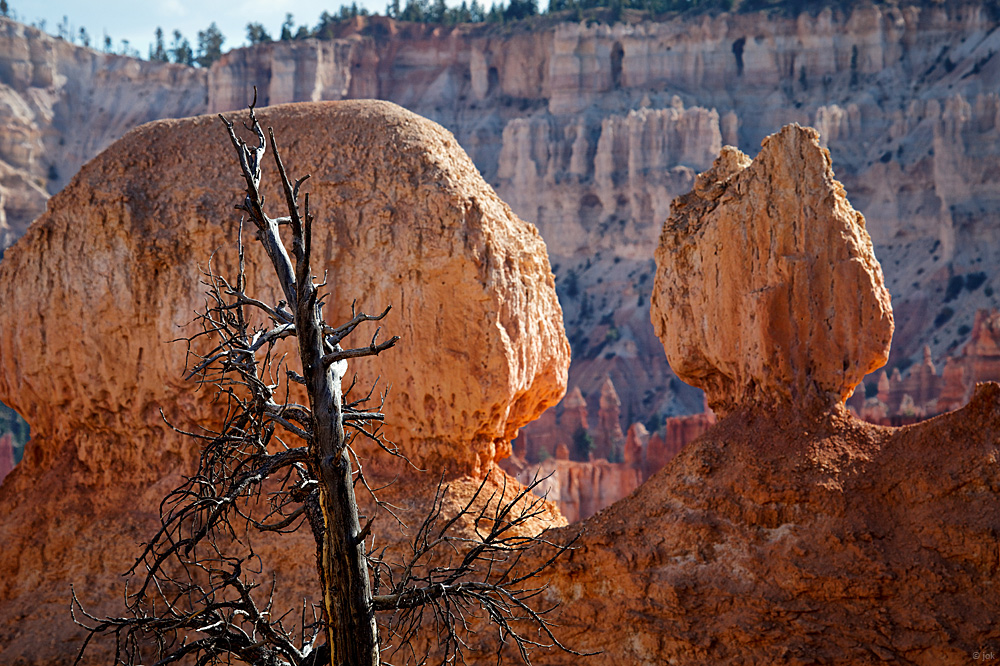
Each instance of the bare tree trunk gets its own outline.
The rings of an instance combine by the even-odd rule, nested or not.
[[[323,360],[324,352],[320,314],[316,305],[316,292],[310,280],[300,280],[296,324],[300,352],[314,420],[314,436],[310,446],[311,463],[319,480],[319,497],[324,525],[323,536],[318,545],[318,565],[324,598],[323,602],[332,666],[377,666],[380,662],[377,631],[364,547],[353,485],[351,466],[343,428],[341,384],[346,361],[334,363],[327,367]]]
[[[138,591],[125,593],[129,617],[100,618],[84,611],[74,592],[71,603],[74,621],[89,631],[77,659],[78,664],[94,636],[114,634],[117,663],[228,663],[233,659],[258,666],[380,666],[378,611],[388,614],[383,630],[407,663],[426,663],[432,656],[444,663],[465,663],[466,636],[478,629],[480,617],[495,625],[499,633],[498,661],[511,641],[527,666],[531,649],[553,647],[579,655],[556,640],[546,616],[553,608],[534,609],[530,603],[546,589],[536,578],[573,544],[557,545],[544,536],[525,537],[526,528],[548,510],[544,500],[532,494],[538,480],[508,497],[506,483],[499,489],[487,477],[456,515],[445,501],[449,488],[441,478],[429,513],[415,533],[408,560],[399,566],[364,549],[372,519],[361,529],[354,488],[360,482],[377,507],[387,507],[365,481],[344,430],[370,439],[388,454],[402,456],[374,425],[385,417],[367,406],[373,392],[345,404],[342,389],[348,359],[377,355],[396,345],[397,335],[377,344],[378,328],[367,346],[344,349],[340,343],[362,323],[382,321],[391,308],[376,316],[352,311],[352,319],[334,328],[323,321],[322,301],[310,267],[311,221],[308,193],[300,214],[297,192],[305,178],[290,182],[269,129],[289,216],[272,219],[265,214],[259,187],[266,140],[254,112],[256,93],[247,128],[258,136],[255,147],[237,137],[232,123],[223,118],[248,187],[240,209],[248,214],[273,267],[284,298],[272,306],[246,294],[242,219],[238,244],[239,270],[235,286],[209,269],[202,331],[187,339],[191,356],[199,360],[187,376],[216,387],[228,412],[220,429],[191,435],[205,441],[197,472],[165,497],[160,506],[161,525],[127,574],[139,577]],[[300,626],[284,626],[288,614],[273,609],[274,579],[260,591],[261,563],[252,546],[250,534],[293,532],[308,523],[315,538],[322,604],[304,601]],[[291,336],[298,340],[303,376],[287,370],[287,381],[305,384],[310,406],[273,399],[282,386],[273,384],[276,345]],[[412,648],[426,611],[438,640],[421,658]],[[553,548],[552,558],[518,573],[520,558],[540,543]],[[272,453],[276,427],[306,443]],[[468,520],[475,528],[475,537],[450,532]],[[284,225],[291,228],[291,257],[279,231]],[[189,345],[206,337],[210,342],[203,356]],[[368,569],[374,569],[379,594],[373,597]],[[263,313],[264,325],[245,310]],[[316,648],[325,631],[327,645]],[[524,622],[534,631],[519,633]]]
[[[224,119],[234,146],[241,156],[241,165],[248,187],[243,209],[250,215],[258,230],[258,237],[271,261],[288,303],[294,313],[295,329],[312,416],[312,436],[308,441],[309,464],[318,483],[319,501],[323,524],[322,535],[317,537],[319,575],[323,589],[323,605],[332,666],[378,666],[380,659],[377,630],[365,554],[353,484],[352,472],[344,430],[341,382],[346,371],[346,360],[331,352],[340,351],[339,340],[326,339],[320,303],[311,268],[311,218],[307,194],[303,212],[298,209],[298,190],[304,178],[292,184],[284,168],[273,133],[269,131],[275,163],[279,172],[289,214],[284,220],[291,226],[293,263],[281,240],[278,221],[265,215],[259,190],[261,161],[267,144],[251,106],[251,118],[259,143],[255,148],[237,140],[230,122]],[[357,350],[359,356],[378,353],[373,339],[372,348]]]

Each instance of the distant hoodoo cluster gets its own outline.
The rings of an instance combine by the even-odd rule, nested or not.
[[[623,433],[621,403],[614,383],[609,375],[601,385],[599,393],[590,397],[598,402],[595,420],[579,385],[575,385],[556,408],[547,410],[536,420],[522,428],[513,443],[513,456],[500,462],[503,468],[524,484],[536,477],[548,477],[542,488],[570,522],[584,519],[628,495],[676,456],[684,446],[709,430],[716,422],[715,414],[707,409],[702,413],[667,418],[650,432],[644,423],[634,422]]]
[[[1000,376],[1000,314],[994,309],[982,309],[976,312],[969,340],[958,355],[948,356],[939,375],[931,357],[931,349],[925,345],[922,363],[911,368],[905,378],[898,367],[889,372],[883,370],[878,376],[875,394],[870,396],[869,386],[859,386],[847,404],[859,416],[869,422],[885,425],[902,425],[915,422],[959,408],[970,401],[977,383],[997,380]]]

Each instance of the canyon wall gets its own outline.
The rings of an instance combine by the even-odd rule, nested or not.
[[[521,428],[514,442],[512,456],[499,462],[502,468],[526,486],[535,479],[543,479],[538,493],[557,503],[564,516],[572,523],[584,519],[625,497],[662,468],[680,452],[683,447],[708,431],[716,422],[715,414],[706,405],[703,413],[666,418],[661,424],[651,419],[652,434],[641,422],[632,423],[624,435],[621,428],[620,400],[609,376],[601,386],[598,397],[597,426],[592,428],[588,415],[587,401],[576,385],[556,407],[548,410],[536,420]]]
[[[44,212],[48,198],[64,187],[83,164],[135,126],[155,119],[188,116],[205,110],[207,73],[193,68],[144,61],[102,53],[74,45],[8,19],[0,18],[0,195],[0,252],[24,234],[29,224]]]
[[[542,600],[558,605],[558,637],[597,663],[967,663],[974,651],[996,645],[1000,465],[996,445],[1000,386],[981,385],[963,410],[907,429],[878,428],[851,418],[840,401],[888,342],[880,333],[834,357],[817,345],[788,359],[795,372],[817,377],[828,400],[781,400],[781,378],[761,363],[747,363],[738,385],[705,382],[711,399],[729,415],[624,500],[588,520],[576,545],[547,574]],[[207,413],[206,397],[177,392],[175,351],[156,353],[197,303],[196,291],[181,292],[195,272],[196,248],[207,252],[226,241],[217,200],[235,173],[219,142],[200,143],[171,132],[182,127],[201,137],[218,135],[218,120],[206,117],[142,127],[84,168],[0,264],[0,395],[33,421],[33,444],[3,485],[0,562],[0,660],[13,663],[69,663],[80,643],[66,614],[67,582],[77,580],[91,609],[120,595],[119,575],[144,527],[156,520],[152,507],[195,456],[162,421],[156,408],[194,419]],[[322,123],[311,106],[267,110],[278,130],[304,132],[286,142],[316,179],[309,185],[332,214],[318,243],[336,272],[342,239],[356,256],[391,254],[399,233],[417,248],[391,271],[348,266],[348,285],[380,295],[436,295],[403,318],[403,328],[417,336],[429,312],[451,316],[448,355],[417,346],[426,374],[424,396],[407,383],[413,364],[401,373],[403,422],[418,432],[408,445],[432,445],[434,464],[454,455],[473,481],[506,453],[506,438],[562,393],[566,347],[553,320],[538,322],[525,313],[556,315],[555,288],[539,237],[488,190],[447,133],[386,104],[359,104]],[[605,40],[642,26],[559,26],[548,31],[511,34],[504,55],[469,55],[469,82],[451,74],[421,78],[456,56],[445,47],[458,41],[428,29],[411,37],[421,48],[394,56],[407,67],[379,69],[379,92],[409,68],[411,88],[477,90],[499,113],[551,116],[550,130],[580,102],[589,110],[632,93],[604,89],[630,80],[629,51]],[[863,35],[836,61],[843,86],[874,84],[898,55],[891,44],[939,44],[961,27],[972,55],[983,15],[929,9],[906,43],[907,10],[890,10],[865,31],[875,9],[829,19],[832,37],[824,38],[822,18],[708,17],[686,26],[688,70],[649,70],[717,85],[722,75],[758,81],[752,96],[766,93],[768,63],[800,34],[804,43],[836,43],[838,34]],[[671,376],[651,366],[636,318],[649,309],[651,242],[641,262],[608,249],[560,266],[566,291],[575,268],[577,328],[601,342],[574,341],[584,360],[575,377],[601,373],[585,395],[629,422],[629,404],[679,406],[687,394],[644,382]],[[869,304],[884,300],[881,272],[862,236],[826,231],[781,261],[850,255],[867,270],[764,271],[769,287],[789,290],[788,317],[864,337],[860,310],[827,308],[832,298]],[[914,216],[894,231],[868,221],[874,241],[909,268],[942,267],[924,278],[924,305],[937,307],[946,297],[956,326],[965,308],[987,297],[990,275],[973,287],[960,257],[987,251],[988,224],[973,224],[981,250],[954,223],[921,231]],[[665,125],[715,107],[724,141],[753,139],[755,110],[693,104],[669,89],[671,113],[647,114]],[[814,140],[803,146],[781,135],[781,175],[829,170],[829,157]],[[309,585],[307,546],[261,548],[295,590]],[[575,391],[562,414],[569,425],[588,421],[615,442],[620,433]],[[639,481],[561,463],[570,487],[585,477],[602,492]],[[595,184],[598,164],[612,173],[628,142],[608,139],[599,161],[600,133],[590,135]],[[758,274],[733,264],[709,290],[756,287]],[[497,142],[480,141],[477,166],[487,175],[500,173],[503,132]],[[733,174],[732,187],[708,177],[700,182],[741,210],[740,174]],[[987,144],[993,127],[980,120],[958,132],[966,145]],[[392,121],[379,142],[358,125],[374,109]],[[696,308],[691,317],[710,328],[711,297],[659,306]],[[455,292],[488,301],[472,330]],[[549,46],[562,65],[531,69],[531,45]],[[393,164],[362,179],[340,178],[348,164],[376,164]],[[714,337],[690,335],[691,358],[711,357]],[[948,201],[973,201],[988,189],[970,181],[967,190],[947,189]],[[766,189],[787,204],[799,194],[794,177]],[[512,93],[537,84],[552,94],[543,107]],[[604,243],[609,230],[587,228],[575,245]],[[415,132],[436,147],[412,162]],[[688,186],[697,187],[693,166],[670,167]],[[553,652],[537,661],[577,664],[581,657]],[[732,41],[727,23],[762,30]],[[466,406],[483,397],[482,413],[457,414],[452,403]],[[825,181],[842,212],[850,209],[831,176]],[[980,322],[977,354],[989,356],[992,346]],[[658,332],[667,339],[687,335],[663,319]],[[941,69],[961,74],[964,61],[942,56]],[[634,455],[641,432],[626,436],[623,457]],[[789,341],[760,331],[762,350]],[[896,319],[899,330],[920,320],[916,309]],[[628,219],[622,232],[660,234]],[[829,203],[808,187],[810,211]],[[467,386],[445,359],[477,380]],[[568,526],[552,538],[574,537],[581,526]],[[526,554],[526,563],[546,561],[550,552]],[[665,45],[648,60],[675,58]],[[726,151],[748,174],[756,173],[733,151]],[[456,280],[442,286],[420,271]],[[619,401],[601,389],[612,378]],[[723,349],[722,358],[741,358],[741,350]],[[832,215],[814,218],[825,225],[843,221]],[[565,34],[585,36],[570,50]],[[834,253],[816,239],[843,243]],[[952,148],[940,146],[925,167]],[[605,205],[596,188],[590,207]],[[663,251],[656,284],[664,285]],[[947,317],[931,332],[949,330]]]
[[[435,27],[365,17],[341,24],[337,40],[270,43],[230,52],[206,71],[100,55],[4,20],[0,50],[4,136],[20,137],[0,154],[7,240],[22,233],[26,223],[82,162],[134,124],[157,117],[233,109],[246,105],[256,84],[264,104],[365,96],[392,100],[449,128],[483,174],[515,211],[537,225],[549,248],[574,358],[569,382],[593,397],[609,375],[618,387],[623,427],[637,420],[699,411],[703,399],[670,371],[648,320],[652,270],[651,250],[673,197],[687,191],[727,143],[753,154],[764,137],[790,121],[817,127],[855,207],[864,214],[895,303],[897,330],[889,367],[918,363],[925,344],[939,364],[966,341],[976,310],[997,305],[996,244],[1000,163],[1000,30],[983,6],[950,3],[926,6],[859,6],[849,12],[826,9],[793,17],[764,13],[706,15],[632,24],[538,22],[495,29],[484,26]]]

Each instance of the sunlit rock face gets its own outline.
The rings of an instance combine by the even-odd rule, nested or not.
[[[67,613],[70,583],[98,613],[118,613],[123,573],[137,554],[135,545],[152,535],[161,498],[195,467],[200,442],[173,431],[163,420],[190,432],[220,422],[215,390],[184,380],[187,345],[173,341],[199,330],[187,325],[205,302],[204,270],[234,278],[242,187],[238,165],[222,123],[214,115],[144,124],[86,165],[0,263],[0,400],[21,412],[33,426],[26,457],[0,486],[0,544],[0,663],[71,663],[82,637]],[[449,131],[389,102],[350,101],[280,106],[258,110],[262,125],[273,128],[289,171],[311,177],[306,185],[313,222],[313,266],[328,295],[324,311],[330,323],[349,320],[354,299],[358,310],[377,313],[391,304],[381,336],[400,335],[398,346],[371,362],[351,361],[349,374],[359,376],[350,400],[373,385],[387,387],[385,435],[412,459],[404,480],[384,495],[401,506],[427,501],[443,472],[454,481],[459,504],[508,451],[518,428],[558,401],[565,391],[569,352],[544,243],[534,227],[520,219],[494,194]],[[312,584],[314,543],[305,530],[287,540],[256,543],[268,568],[281,572],[283,593],[296,609]],[[246,230],[249,293],[273,304],[277,295],[267,258]],[[358,445],[369,475],[389,481],[397,468],[389,458]],[[282,202],[270,156],[264,168],[267,202]],[[564,522],[552,505],[546,505],[531,529]],[[366,346],[374,330],[358,331],[344,344]],[[505,483],[499,471],[492,474],[487,496]]]
[[[35,28],[0,17],[0,199],[0,252],[24,234],[29,224],[45,211],[47,199],[66,185],[83,164],[135,126],[159,118],[186,116],[204,111],[207,71],[178,65],[150,62],[98,52],[52,37]]]
[[[574,353],[572,384],[594,395],[609,374],[618,388],[625,428],[632,421],[697,412],[703,399],[670,372],[648,320],[653,248],[672,199],[691,190],[696,174],[709,168],[722,145],[734,145],[752,156],[763,139],[791,121],[816,127],[854,206],[864,214],[894,300],[897,328],[890,366],[917,364],[927,344],[938,367],[965,344],[977,310],[999,305],[1000,286],[985,268],[1000,261],[996,245],[1000,162],[998,23],[984,6],[947,3],[927,6],[859,6],[845,12],[829,9],[792,16],[759,13],[680,17],[660,22],[602,24],[570,22],[496,31],[484,26],[431,26],[371,17],[340,23],[334,40],[277,42],[231,51],[206,71],[100,54],[6,20],[0,26],[0,166],[0,246],[9,245],[82,164],[138,123],[159,118],[243,108],[257,87],[261,104],[373,97],[394,101],[449,128],[488,181],[521,218],[536,224],[549,249]],[[948,298],[949,282],[965,279],[957,298]]]
[[[701,386],[721,418],[626,498],[552,536],[578,536],[572,557],[557,561],[547,577],[549,599],[559,605],[560,639],[580,651],[595,652],[594,664],[825,663],[846,665],[879,662],[962,664],[982,649],[983,635],[995,642],[997,601],[981,594],[995,585],[1000,507],[1000,467],[996,434],[1000,429],[1000,384],[979,383],[968,405],[955,412],[904,428],[879,427],[853,418],[842,401],[864,374],[885,360],[892,331],[891,308],[861,215],[851,208],[814,131],[793,125],[768,138],[754,161],[731,147],[696,181],[693,192],[678,199],[662,233],[652,311],[668,357],[680,376]],[[997,351],[994,316],[982,314],[973,351],[989,359]],[[554,653],[546,663],[578,664],[578,656]],[[642,431],[630,429],[626,457],[641,441]],[[647,457],[664,446],[652,436],[647,441]],[[544,562],[544,552],[533,552],[530,561]]]
[[[675,200],[656,252],[657,270],[652,299],[652,320],[672,367],[684,381],[704,389],[711,408],[722,415],[741,405],[799,405],[843,403],[863,377],[886,363],[893,329],[891,301],[862,216],[850,204],[840,183],[834,179],[828,151],[820,146],[817,131],[792,124],[766,140],[754,161],[733,147],[726,147],[712,168],[699,176],[692,192]]]

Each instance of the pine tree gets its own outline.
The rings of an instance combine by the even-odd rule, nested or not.
[[[189,41],[181,34],[179,30],[174,30],[173,35],[173,41],[169,53],[174,63],[187,65],[190,66],[194,64],[194,55]]]
[[[273,39],[260,22],[252,22],[247,24],[246,28],[247,34],[247,40],[251,46],[252,45],[271,42]]]
[[[198,51],[194,61],[201,67],[206,68],[220,58],[222,53],[221,48],[225,38],[214,21],[206,30],[198,32]]]
[[[293,39],[293,35],[292,30],[294,26],[293,17],[293,13],[286,13],[285,21],[282,24],[280,37],[281,41],[289,41]]]
[[[150,46],[149,57],[150,61],[169,62],[169,56],[164,44],[164,34],[161,27],[157,27],[155,31],[155,37],[154,44]]]

